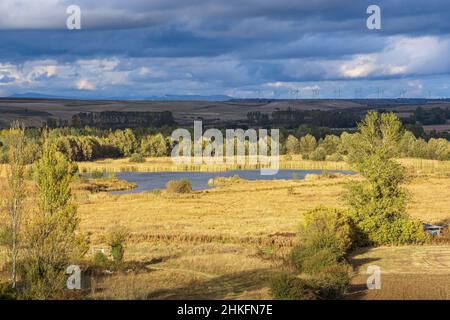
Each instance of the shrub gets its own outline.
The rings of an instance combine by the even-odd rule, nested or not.
[[[424,231],[422,223],[416,220],[406,217],[393,219],[392,221],[382,220],[377,220],[376,217],[370,217],[359,224],[363,230],[371,230],[366,235],[360,242],[365,243],[379,245],[387,243],[394,244],[422,244],[430,240],[429,234]]]
[[[172,193],[188,193],[192,192],[192,186],[191,182],[187,179],[182,179],[180,180],[175,180],[169,181],[166,185],[166,190]]]
[[[349,272],[348,271],[349,267],[344,264],[335,264],[335,265],[325,268],[322,271],[314,281],[315,285],[319,292],[320,297],[323,299],[335,299],[341,297],[345,292],[350,280]]]
[[[276,300],[315,300],[318,298],[315,293],[314,289],[308,281],[299,278],[292,275],[288,273],[281,273],[273,278],[270,285],[273,298]]]
[[[94,170],[93,172],[92,170],[91,177],[93,179],[100,179],[104,178],[104,172],[98,170]]]
[[[132,155],[129,160],[130,163],[142,163],[146,162],[146,161],[145,157],[141,154],[137,153],[136,153],[132,154]]]
[[[17,292],[11,287],[11,283],[5,282],[1,282],[0,285],[0,300],[16,300],[17,298]]]
[[[93,261],[94,265],[99,267],[106,268],[109,266],[110,262],[108,258],[104,253],[100,252],[96,252],[93,257]]]
[[[321,206],[309,211],[304,214],[304,222],[300,229],[299,235],[301,243],[321,249],[324,248],[338,248],[342,256],[353,246],[353,242],[355,239],[355,233],[353,223],[350,216],[345,212],[338,210]]]
[[[122,227],[118,227],[118,228],[112,231],[109,236],[109,245],[111,249],[111,254],[113,258],[113,261],[117,264],[121,264],[123,261],[125,250],[125,245],[126,239],[128,236],[128,232],[126,228]]]
[[[302,260],[296,260],[302,263],[300,267],[302,271],[308,274],[316,274],[321,273],[324,269],[329,268],[337,264],[343,258],[339,253],[334,250],[330,248],[324,248],[318,250],[314,248],[310,248],[304,252],[310,254],[306,256],[303,255]]]
[[[340,297],[344,293],[349,281],[349,275],[345,255],[353,245],[354,235],[355,234],[352,222],[350,218],[347,214],[335,209],[329,209],[322,206],[308,212],[304,216],[304,222],[299,233],[299,240],[300,244],[294,247],[290,254],[290,259],[291,266],[298,272],[308,275],[308,281],[307,286],[320,298],[328,299]],[[291,283],[293,280],[285,276],[286,287],[293,286]],[[288,289],[284,288],[279,283],[279,288],[278,295],[284,291],[289,293]]]

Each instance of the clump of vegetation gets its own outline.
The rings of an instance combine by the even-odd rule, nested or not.
[[[291,135],[289,135],[285,143],[286,154],[289,155],[298,154],[300,146],[299,141],[295,136]]]
[[[132,154],[132,155],[129,160],[130,163],[145,163],[146,161],[145,157],[141,154],[139,153],[136,153]]]
[[[298,277],[294,276],[290,273],[284,272],[272,278],[270,283],[272,295],[275,300],[317,300],[318,298],[317,293],[316,295],[315,287],[312,283]]]
[[[126,240],[129,234],[128,230],[126,228],[122,227],[118,227],[111,232],[108,237],[108,245],[110,246],[111,250],[111,255],[115,264],[120,266],[123,262],[125,250],[125,246]]]
[[[0,300],[15,300],[18,298],[16,289],[12,287],[10,283],[5,282],[1,282],[0,285]]]
[[[108,268],[110,265],[110,261],[106,255],[102,252],[99,251],[95,253],[93,257],[93,264],[98,267],[103,268]]]
[[[173,180],[169,181],[166,185],[166,190],[171,193],[177,193],[182,194],[191,193],[192,191],[192,186],[191,182],[187,179],[182,179],[180,180]]]
[[[389,244],[422,243],[428,240],[428,235],[423,231],[422,224],[418,221],[411,219],[406,213],[407,194],[402,185],[407,180],[404,168],[392,159],[398,154],[397,146],[402,135],[402,124],[395,114],[379,114],[371,111],[358,126],[359,132],[354,134],[348,146],[348,158],[350,163],[365,181],[354,181],[349,185],[346,197],[353,219],[358,231],[357,245],[361,246]]]
[[[342,297],[345,293],[349,284],[350,280],[349,271],[351,267],[347,264],[340,263],[323,269],[322,268],[322,272],[317,275],[313,280],[314,285],[317,289],[318,294],[321,299],[334,299]]]
[[[323,207],[319,207],[306,213],[304,217],[304,222],[300,229],[299,236],[299,244],[291,251],[291,263],[298,272],[316,273],[320,272],[323,268],[332,266],[338,263],[344,262],[346,254],[353,244],[354,236],[352,221],[346,213],[338,210]]]
[[[160,133],[155,135],[150,135],[143,138],[141,142],[141,151],[144,155],[154,157],[159,157],[166,156],[168,153],[168,144],[164,136]]]
[[[34,169],[35,179],[38,188],[37,209],[28,219],[24,238],[25,257],[21,264],[21,277],[23,284],[22,294],[23,298],[40,299],[48,299],[60,296],[64,290],[66,277],[66,267],[82,258],[87,251],[88,247],[86,238],[78,233],[79,219],[77,215],[77,209],[72,200],[70,186],[73,176],[73,166],[62,153],[58,152],[51,140],[45,140],[42,157],[37,162]]]
[[[327,161],[340,162],[344,160],[344,156],[343,158],[342,154],[338,153],[334,153],[326,157],[326,159]]]
[[[91,172],[91,178],[94,179],[103,179],[105,175],[103,171],[97,170],[95,170]]]
[[[345,257],[352,246],[354,236],[352,222],[346,213],[338,210],[323,207],[319,207],[306,213],[299,234],[299,244],[293,248],[290,254],[290,266],[296,274],[284,275],[274,280],[272,284],[272,292],[275,299],[328,299],[337,298],[343,295],[349,282],[348,266]]]
[[[327,153],[325,149],[321,147],[318,147],[308,155],[308,159],[315,161],[322,161],[326,160]]]

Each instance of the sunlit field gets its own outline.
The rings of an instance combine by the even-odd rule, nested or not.
[[[79,182],[72,184],[81,222],[81,231],[90,234],[91,244],[87,259],[91,259],[94,253],[108,247],[105,238],[108,232],[118,226],[124,226],[130,231],[124,259],[133,265],[130,269],[110,274],[106,273],[94,274],[84,280],[85,298],[108,299],[165,299],[198,298],[227,299],[270,299],[269,279],[282,268],[283,260],[296,241],[296,234],[304,212],[317,206],[343,207],[342,195],[348,182],[359,177],[339,176],[332,178],[325,176],[312,176],[305,180],[249,181],[241,180],[206,191],[199,191],[184,195],[162,192],[122,195],[113,195],[107,192],[91,192]],[[450,246],[431,247],[381,248],[363,251],[353,257],[355,264],[354,279],[347,298],[383,298],[370,292],[357,290],[366,279],[364,266],[373,259],[388,270],[391,284],[397,272],[404,276],[424,269],[429,276],[450,277],[450,264],[444,253],[450,251]],[[428,223],[444,222],[450,220],[450,178],[446,170],[448,162],[410,160],[401,160],[413,173],[407,188],[410,195],[409,214]],[[95,163],[79,163],[80,169],[95,170],[102,168],[113,171],[127,165],[127,160],[108,160]],[[147,163],[137,165],[137,171],[156,170],[170,164],[168,159],[148,159]],[[311,162],[304,162],[298,166],[306,169]],[[418,292],[423,288],[416,282]],[[428,275],[422,275],[425,284]],[[405,268],[412,265],[414,270]],[[417,297],[412,294],[408,298]]]

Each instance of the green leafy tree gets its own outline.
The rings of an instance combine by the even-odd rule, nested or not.
[[[315,137],[310,134],[307,134],[300,139],[299,147],[300,149],[300,153],[303,155],[308,155],[316,149],[317,145],[317,141]]]
[[[161,133],[154,135],[150,135],[143,138],[141,142],[141,151],[145,156],[158,157],[162,157],[167,155],[167,152],[168,148],[166,140],[163,135]]]
[[[441,138],[437,139],[433,138],[429,140],[428,145],[428,154],[429,158],[439,160],[450,160],[450,143],[448,140]]]
[[[24,204],[26,197],[25,183],[26,165],[30,156],[28,155],[27,141],[23,124],[14,121],[7,135],[8,150],[7,155],[8,163],[7,176],[8,188],[6,192],[5,206],[9,217],[9,221],[3,229],[3,233],[8,249],[11,262],[11,276],[12,288],[15,289],[17,281],[17,261],[19,249],[20,237],[20,224],[25,212]]]
[[[327,155],[331,155],[336,153],[340,144],[340,139],[338,136],[332,135],[327,135],[320,143],[320,147],[324,148],[326,152]]]
[[[79,222],[76,206],[73,202],[70,187],[70,183],[77,167],[67,159],[62,153],[58,152],[55,145],[47,139],[44,144],[42,157],[37,162],[34,169],[35,179],[38,187],[37,210],[29,221],[27,228],[27,251],[25,257],[23,272],[24,285],[24,296],[28,298],[45,299],[58,297],[64,288],[66,268],[85,253],[86,249],[85,239],[77,233]]]
[[[299,152],[299,141],[295,136],[291,135],[289,135],[286,140],[286,144],[285,142],[286,148],[286,154],[291,155],[300,153]]]
[[[406,207],[407,195],[401,184],[406,183],[405,169],[392,159],[398,154],[397,146],[402,135],[402,126],[400,121],[394,113],[380,115],[375,112],[369,112],[364,120],[358,124],[358,132],[354,134],[347,148],[349,162],[364,179],[364,181],[350,183],[347,198],[355,223],[358,229],[358,245],[377,245],[391,243],[405,243],[422,242],[426,240],[426,236],[422,229],[421,223],[411,220],[406,214]]]
[[[136,151],[137,147],[137,140],[132,130],[130,129],[126,129],[124,130],[117,130],[113,133],[110,133],[108,137],[112,145],[119,149],[123,155],[128,157],[132,155]]]

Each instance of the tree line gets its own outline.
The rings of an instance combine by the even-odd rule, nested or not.
[[[72,128],[40,129],[25,129],[28,152],[32,155],[29,161],[33,162],[42,150],[43,140],[42,136],[44,131],[54,142],[58,151],[64,154],[72,161],[92,161],[106,158],[141,157],[169,157],[174,146],[170,136],[173,128],[167,127],[159,129],[133,129],[103,130],[96,128],[86,127],[82,129]],[[309,127],[300,126],[297,130],[281,130],[280,139],[280,154],[291,155],[302,155],[304,159],[319,161],[327,160],[334,161],[342,161],[348,153],[348,148],[355,134],[350,132],[332,133],[328,130],[315,130],[311,131]],[[432,138],[427,141],[423,138],[415,136],[411,131],[402,129],[402,135],[397,146],[397,156],[428,159],[445,160],[450,160],[450,141],[443,138]],[[6,163],[8,159],[8,130],[0,130],[0,163]],[[209,143],[204,141],[205,146]],[[249,146],[247,141],[247,151]]]

